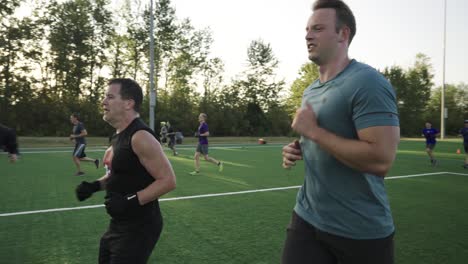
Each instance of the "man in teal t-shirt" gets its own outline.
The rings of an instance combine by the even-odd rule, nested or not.
[[[320,77],[304,91],[301,108],[297,110],[292,127],[301,137],[300,141],[287,144],[283,149],[283,167],[288,168],[294,165],[297,160],[304,160],[305,170],[305,181],[298,194],[283,250],[282,263],[374,263],[385,264],[394,262],[394,225],[384,183],[384,179],[394,160],[399,139],[399,122],[395,93],[389,82],[374,69],[367,65],[348,58],[348,47],[356,31],[354,16],[348,6],[342,1],[315,1],[312,16],[308,19],[306,39],[310,59],[319,66]]]

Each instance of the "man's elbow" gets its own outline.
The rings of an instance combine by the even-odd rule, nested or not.
[[[167,187],[168,191],[169,192],[175,189],[176,189],[176,179],[174,175],[173,177],[171,177],[167,183]]]
[[[391,168],[393,162],[386,162],[382,163],[375,164],[368,169],[370,170],[368,172],[377,176],[384,177],[387,175]]]
[[[176,183],[177,182],[173,181],[170,186],[170,191],[174,190],[175,188],[176,190]]]

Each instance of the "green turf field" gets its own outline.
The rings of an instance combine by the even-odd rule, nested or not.
[[[160,203],[165,223],[162,235],[151,258],[150,263],[178,264],[183,263],[269,263],[279,263],[286,228],[294,205],[297,188],[303,181],[303,168],[302,164],[288,171],[281,169],[281,145],[230,144],[226,145],[213,145],[210,149],[210,155],[225,162],[224,172],[218,173],[214,165],[202,162],[202,175],[192,176],[188,174],[193,168],[193,146],[179,146],[180,156],[174,157],[168,154],[177,176],[177,189],[164,197]],[[97,263],[99,238],[106,229],[109,219],[103,207],[83,208],[78,207],[103,204],[103,193],[98,194],[81,204],[74,196],[74,188],[81,180],[92,180],[103,175],[103,169],[95,169],[92,163],[82,165],[87,176],[73,176],[75,169],[71,159],[71,148],[37,149],[24,149],[21,160],[16,164],[8,164],[5,156],[0,154],[0,174],[2,181],[0,188],[0,263]],[[468,171],[461,168],[463,155],[456,155],[456,149],[462,147],[460,142],[439,142],[435,150],[440,163],[438,167],[431,167],[425,154],[423,141],[401,141],[395,164],[387,179],[386,184],[396,225],[396,264],[435,263],[439,264],[468,263]],[[105,148],[88,148],[87,155],[93,157],[101,157]],[[59,211],[18,214],[13,213],[62,208],[70,208]],[[294,188],[257,192],[237,192],[290,186]],[[228,193],[232,195],[197,197],[197,195]],[[169,198],[196,196],[186,199]],[[391,177],[413,175],[409,177]]]

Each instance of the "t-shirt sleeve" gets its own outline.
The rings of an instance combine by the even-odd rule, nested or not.
[[[200,129],[200,134],[201,134],[205,133],[209,131],[208,126],[205,122],[204,125],[203,123]]]
[[[367,74],[358,79],[363,83],[357,90],[352,100],[352,114],[356,129],[358,130],[370,127],[379,126],[399,126],[399,120],[395,92],[389,82],[382,76],[378,76],[378,72],[370,76]]]
[[[77,126],[76,132],[77,134],[81,134],[81,133],[85,128],[83,124],[84,123],[79,123]]]

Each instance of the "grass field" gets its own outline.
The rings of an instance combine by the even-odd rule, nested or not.
[[[211,146],[209,154],[225,162],[225,171],[219,174],[214,165],[202,162],[202,174],[195,176],[187,175],[193,168],[193,146],[179,146],[180,156],[174,157],[167,152],[177,176],[177,189],[162,198],[160,202],[165,224],[162,235],[149,263],[163,263],[168,264],[191,263],[209,264],[213,263],[279,263],[286,228],[294,205],[297,188],[303,181],[303,163],[288,171],[281,169],[281,145],[227,144]],[[0,154],[0,174],[2,181],[0,188],[0,263],[97,263],[99,238],[107,227],[109,219],[102,206],[83,208],[83,206],[102,205],[104,195],[100,193],[81,203],[74,197],[74,187],[83,180],[92,180],[104,174],[102,169],[96,170],[91,163],[83,165],[86,175],[81,177],[73,176],[75,169],[71,160],[70,147],[48,149],[24,149],[21,160],[16,164],[8,164],[5,156]],[[419,141],[403,140],[400,145],[395,164],[388,177],[386,183],[396,226],[396,264],[437,263],[437,264],[468,263],[468,171],[461,168],[463,156],[455,153],[457,148],[461,148],[461,142],[439,142],[435,151],[440,163],[438,167],[431,167],[423,150],[425,145]],[[93,157],[102,157],[104,148],[89,148],[87,155]],[[249,192],[240,191],[259,190],[278,187],[292,187],[287,189]],[[229,193],[230,195],[200,197],[200,195]],[[58,211],[33,211],[63,208]],[[195,196],[186,199],[173,198]]]

